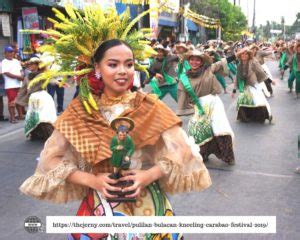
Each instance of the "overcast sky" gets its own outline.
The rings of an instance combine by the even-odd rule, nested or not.
[[[256,0],[256,18],[255,22],[258,27],[261,24],[265,25],[267,20],[271,21],[275,21],[280,23],[281,19],[281,16],[284,16],[286,25],[292,25],[296,19],[297,12],[300,12],[300,0]],[[249,25],[252,26],[254,0],[236,0],[237,6],[240,3],[242,10],[247,17]],[[233,3],[233,0],[228,0]]]

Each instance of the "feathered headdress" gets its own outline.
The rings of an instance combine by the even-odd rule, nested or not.
[[[58,20],[48,18],[54,25],[54,29],[42,30],[23,30],[23,32],[31,34],[48,34],[48,43],[38,48],[38,51],[49,54],[53,56],[53,61],[47,65],[56,64],[60,66],[60,70],[48,69],[31,81],[29,87],[43,80],[42,88],[46,88],[51,79],[58,77],[63,77],[61,86],[66,82],[67,76],[81,76],[80,81],[80,87],[79,94],[82,102],[87,112],[92,113],[91,108],[98,110],[97,104],[95,102],[91,93],[91,87],[89,86],[88,77],[93,71],[93,64],[92,59],[94,52],[102,42],[112,39],[120,39],[125,41],[130,45],[133,50],[134,55],[137,62],[157,53],[148,45],[151,42],[145,41],[146,37],[149,37],[152,31],[151,29],[132,30],[133,26],[144,16],[154,9],[150,9],[142,13],[130,22],[130,14],[129,9],[119,16],[115,8],[110,8],[104,11],[100,5],[87,6],[82,10],[75,9],[72,5],[65,5],[66,15],[54,8],[52,9]],[[135,69],[141,71],[147,72],[146,68],[135,62]]]

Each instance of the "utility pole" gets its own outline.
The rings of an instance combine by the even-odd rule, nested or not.
[[[285,20],[283,16],[281,18],[281,22],[283,34],[283,39],[284,41],[286,37],[285,34]]]
[[[255,24],[256,10],[256,0],[254,0],[253,13],[253,21],[252,25],[253,33],[255,33]]]
[[[185,0],[180,0],[180,2],[179,9],[181,10],[180,23],[179,39],[181,41],[183,41],[184,31],[185,33],[184,27],[185,29],[184,22],[184,15],[183,17],[184,10]]]

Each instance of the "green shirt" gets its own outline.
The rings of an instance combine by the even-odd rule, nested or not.
[[[125,139],[121,141],[119,140],[117,135],[113,137],[111,143],[110,148],[112,152],[111,162],[114,167],[120,168],[124,159],[126,156],[130,157],[133,155],[135,148],[132,138],[128,135],[127,135]],[[120,145],[123,146],[123,149],[119,150],[116,147]]]

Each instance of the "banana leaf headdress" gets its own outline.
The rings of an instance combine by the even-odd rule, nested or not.
[[[104,11],[100,5],[87,6],[82,10],[77,10],[71,5],[65,5],[66,15],[54,8],[52,9],[56,16],[57,20],[48,18],[54,25],[54,29],[42,30],[23,30],[23,32],[31,34],[47,34],[49,43],[37,48],[40,53],[53,55],[53,61],[47,65],[56,64],[60,66],[59,70],[50,68],[31,81],[29,87],[41,81],[43,82],[42,87],[46,88],[51,79],[58,77],[64,77],[60,85],[63,86],[68,76],[81,76],[79,84],[80,86],[79,94],[82,102],[87,112],[91,114],[91,109],[99,110],[92,96],[88,78],[94,72],[92,59],[94,52],[102,42],[112,39],[120,39],[125,41],[131,46],[136,60],[135,67],[136,70],[147,72],[146,68],[138,64],[139,61],[149,57],[156,53],[149,45],[150,42],[146,41],[146,37],[150,37],[152,30],[148,28],[138,30],[132,30],[133,26],[138,22],[138,20],[154,9],[150,9],[142,13],[131,21],[129,9],[119,16],[115,8],[110,8]]]

